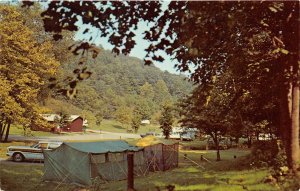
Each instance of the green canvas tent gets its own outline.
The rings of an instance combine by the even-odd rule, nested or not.
[[[59,147],[57,149],[44,151],[44,173],[43,180],[64,182],[71,183],[76,183],[86,185],[92,185],[92,178],[101,177],[99,178],[106,181],[117,180],[122,180],[127,178],[127,152],[134,152],[134,169],[136,175],[144,174],[146,166],[143,151],[142,149],[134,146],[130,146],[126,141],[104,141],[102,142],[74,142],[64,143]]]
[[[140,147],[144,147],[144,157],[147,164],[147,171],[163,171],[171,169],[178,167],[178,161],[179,145],[178,141],[168,140],[164,139],[160,139],[156,137],[150,135],[143,138],[139,140],[136,144],[136,146]]]

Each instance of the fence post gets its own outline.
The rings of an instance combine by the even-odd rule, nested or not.
[[[134,153],[132,152],[128,152],[127,156],[128,168],[128,176],[127,181],[128,179],[127,186],[127,191],[133,191],[134,189]]]

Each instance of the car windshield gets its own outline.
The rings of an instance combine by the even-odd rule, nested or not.
[[[29,147],[33,148],[37,147],[39,144],[40,143],[36,143],[32,145]]]

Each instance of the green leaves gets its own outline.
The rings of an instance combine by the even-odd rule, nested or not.
[[[163,133],[164,134],[166,139],[168,139],[170,134],[172,131],[172,126],[174,122],[174,115],[173,106],[169,104],[165,104],[163,107],[162,113],[160,118],[159,120],[160,128],[162,129]]]
[[[48,41],[44,41],[38,42],[36,36],[40,36],[33,28],[28,27],[29,23],[25,22],[24,15],[18,10],[16,6],[10,6],[4,4],[0,6],[0,15],[1,19],[0,26],[0,32],[1,40],[0,45],[1,49],[1,53],[0,57],[1,61],[1,65],[6,67],[0,67],[0,74],[1,72],[0,83],[2,86],[0,96],[1,103],[0,114],[8,119],[11,118],[13,123],[19,123],[25,127],[29,127],[33,124],[42,125],[39,114],[42,111],[39,105],[40,98],[50,81],[49,87],[54,89],[56,79],[55,75],[59,64],[54,57],[52,50],[52,44]],[[43,39],[44,35],[40,38]]]

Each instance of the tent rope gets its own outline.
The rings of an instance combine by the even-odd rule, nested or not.
[[[182,154],[184,157],[185,158],[187,159],[198,166],[199,167],[203,169],[204,169],[206,168],[195,161],[190,158],[186,156],[183,155],[185,154]],[[172,149],[176,152],[178,152],[179,155],[181,153],[177,151],[174,149],[174,148],[170,148]]]

